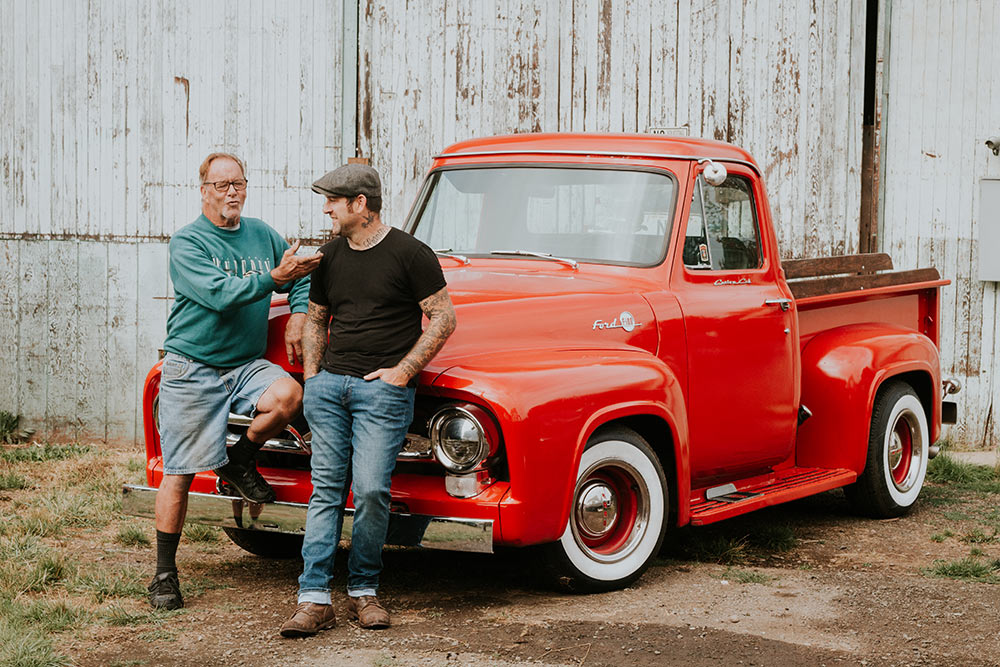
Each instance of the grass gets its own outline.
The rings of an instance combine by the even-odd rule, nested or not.
[[[145,608],[141,611],[133,611],[118,603],[113,603],[105,607],[101,616],[108,625],[115,626],[124,626],[128,627],[155,624],[159,624],[172,617],[185,613],[183,609],[170,611]]]
[[[16,439],[19,432],[20,415],[16,415],[7,411],[0,411],[0,442],[12,442]]]
[[[111,561],[102,562],[101,545],[111,541],[130,547],[149,547],[151,527],[120,515],[121,482],[145,479],[145,466],[141,455],[112,457],[104,450],[77,444],[1,445],[0,450],[0,491],[29,491],[0,496],[0,666],[46,667],[73,663],[61,650],[58,633],[87,634],[95,626],[147,626],[150,638],[174,638],[171,633],[155,627],[173,614],[146,610],[146,572]],[[218,541],[217,530],[190,539]],[[201,590],[212,586],[211,580],[200,583]],[[193,596],[197,586],[184,590]]]
[[[145,529],[134,525],[127,525],[120,528],[118,533],[115,537],[115,541],[120,544],[127,547],[132,547],[149,546],[151,542],[147,534]]]
[[[982,530],[977,527],[960,537],[960,541],[970,544],[983,544],[992,543],[997,541],[997,535],[995,531],[993,535],[986,535]]]
[[[947,539],[954,536],[953,532],[949,530],[942,531],[944,532],[933,534],[930,539],[937,543],[943,543]]]
[[[7,617],[0,617],[0,667],[60,667],[71,664],[69,658],[57,652],[52,640],[39,628],[35,628]]]
[[[183,529],[183,537],[192,542],[210,543],[219,541],[219,529],[213,527],[200,524],[186,524]]]
[[[111,598],[144,598],[147,592],[143,582],[144,575],[133,568],[113,571],[98,569],[89,571],[74,578],[70,585],[70,589],[74,592],[90,594],[93,599],[99,603]]]
[[[0,461],[10,463],[29,462],[33,463],[62,460],[82,455],[90,451],[90,447],[77,444],[57,445],[47,443],[43,445],[9,446],[0,448]]]
[[[29,488],[31,485],[29,481],[22,475],[12,472],[10,473],[0,474],[0,491],[11,490],[19,490]]]
[[[981,582],[995,584],[1000,584],[1000,578],[997,574],[1000,569],[1000,559],[989,562],[983,560],[973,555],[954,561],[946,561],[938,560],[929,568],[925,569],[924,573],[930,576],[974,582]]]
[[[71,629],[82,622],[90,620],[92,615],[89,610],[75,605],[65,600],[36,599],[18,603],[9,600],[0,605],[0,616],[26,623],[32,627],[41,630],[46,634],[63,632]]]
[[[952,458],[946,452],[929,461],[926,479],[930,483],[946,485],[957,490],[967,492],[1000,494],[1000,470],[987,466],[983,466],[962,462]]]
[[[681,554],[674,554],[691,560],[729,565],[738,565],[743,564],[755,558],[765,558],[773,554],[790,551],[798,545],[798,540],[791,526],[783,523],[775,523],[768,521],[766,517],[747,518],[735,534],[732,527],[739,524],[731,523],[692,529],[685,531],[685,539],[677,541],[676,545]]]
[[[774,580],[774,577],[755,571],[745,570],[729,567],[722,575],[722,579],[733,581],[742,584],[766,584]]]

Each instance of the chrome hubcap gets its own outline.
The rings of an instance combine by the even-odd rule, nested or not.
[[[898,433],[894,431],[891,436],[889,445],[888,456],[890,469],[896,469],[901,460],[903,451],[903,444]]]
[[[578,525],[582,533],[591,538],[598,538],[608,534],[614,529],[618,516],[618,503],[612,488],[603,482],[594,480],[583,487],[578,495],[577,509]]]

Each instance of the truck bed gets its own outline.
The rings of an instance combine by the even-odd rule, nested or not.
[[[942,278],[935,267],[894,272],[891,257],[883,253],[874,253],[806,259],[784,260],[782,266],[799,313],[799,334],[803,346],[817,333],[832,328],[852,324],[879,322],[897,325],[919,331],[938,344],[938,288],[951,282]]]

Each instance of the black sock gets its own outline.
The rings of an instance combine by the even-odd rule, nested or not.
[[[180,533],[166,533],[158,530],[156,531],[157,553],[157,561],[156,574],[158,575],[170,571],[176,571],[175,557],[181,535]]]
[[[230,461],[241,467],[248,466],[252,461],[262,445],[251,441],[245,432],[237,442],[228,449],[228,456]]]

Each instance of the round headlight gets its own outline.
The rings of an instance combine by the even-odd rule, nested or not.
[[[463,473],[472,471],[481,465],[493,452],[493,444],[484,424],[486,417],[475,413],[482,412],[478,408],[450,406],[439,411],[430,419],[430,437],[435,455],[439,462],[451,472]]]

